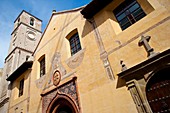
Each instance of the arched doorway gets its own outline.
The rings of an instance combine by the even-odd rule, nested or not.
[[[146,95],[150,106],[153,112],[154,113],[161,113],[168,112],[166,113],[170,112],[170,68],[166,68],[164,69],[163,69],[158,72],[152,76],[147,84],[146,89]]]
[[[72,113],[73,112],[71,108],[68,106],[62,106],[58,108],[56,112],[57,113]]]
[[[73,101],[72,100],[72,99],[65,95],[59,94],[58,94],[56,98],[52,101],[47,110],[47,113],[78,113],[78,111],[77,107]]]

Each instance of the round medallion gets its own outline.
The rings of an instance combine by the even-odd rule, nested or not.
[[[53,83],[56,87],[58,85],[61,79],[61,75],[59,71],[58,70],[54,72],[53,77]]]
[[[35,40],[35,34],[33,32],[29,32],[28,34],[28,38],[32,40]]]

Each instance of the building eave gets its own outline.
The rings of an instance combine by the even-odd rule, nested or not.
[[[9,52],[6,58],[5,59],[5,63],[7,60],[16,49],[18,49],[29,53],[32,54],[33,52],[29,50],[19,47],[15,47],[10,53]]]
[[[91,18],[106,6],[111,2],[114,0],[92,0],[81,12],[81,14],[85,17],[83,18],[90,19]]]
[[[10,75],[8,77],[6,80],[9,81],[13,81],[20,76],[27,70],[32,67],[33,61],[27,61],[25,62],[18,68]]]

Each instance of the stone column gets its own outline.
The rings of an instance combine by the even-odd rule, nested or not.
[[[128,87],[128,89],[130,92],[135,104],[136,104],[137,111],[140,113],[148,113],[144,105],[143,106],[143,101],[141,97],[140,96],[138,88],[137,89],[136,84],[134,80],[132,80],[126,83]]]

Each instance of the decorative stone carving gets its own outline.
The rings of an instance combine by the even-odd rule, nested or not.
[[[100,53],[100,59],[103,60],[107,60],[108,59],[108,55],[106,51],[102,53]]]
[[[55,91],[54,91],[44,96],[43,95],[42,104],[42,110],[43,112],[41,113],[46,113],[47,108],[52,100],[53,100],[53,97],[54,99],[57,94],[57,90]]]
[[[68,66],[69,67],[73,69],[77,67],[82,63],[84,56],[85,48],[81,50],[69,58],[66,62],[66,63]]]
[[[111,69],[110,65],[106,67],[105,68],[106,72],[109,78],[109,79],[114,80],[115,79],[113,73],[112,69]]]
[[[59,71],[57,70],[56,70],[53,75],[53,85],[57,86],[59,83],[61,79],[61,75]]]
[[[78,107],[80,109],[78,97],[76,83],[76,77],[74,77],[74,78],[67,82],[63,84],[54,90],[52,91],[47,92],[49,93],[43,94],[42,95],[42,109],[43,113],[46,113],[46,111],[50,103],[52,102],[54,98],[58,96],[59,94],[63,94],[69,96],[75,103]]]
[[[51,82],[51,80],[55,71],[58,70],[60,71],[61,76],[65,75],[66,74],[66,70],[62,64],[61,61],[61,54],[58,52],[56,52],[53,57],[52,62],[51,60],[52,67],[49,81],[48,82],[49,85]]]
[[[40,89],[42,88],[46,80],[46,76],[43,76],[41,77],[35,81],[36,87]]]
[[[62,64],[61,61],[61,54],[58,52],[57,51],[53,57],[52,64],[52,72],[55,72],[53,71],[58,69],[59,71],[60,69],[61,75],[65,75],[66,74],[66,70]]]
[[[128,90],[129,90],[131,94],[135,104],[136,104],[136,107],[139,113],[147,113],[146,108],[144,106],[141,98],[138,90],[134,81],[133,80],[128,82],[127,81]]]
[[[77,106],[80,107],[79,104],[77,90],[76,84],[74,79],[76,78],[73,78],[73,80],[69,82],[68,83],[63,85],[64,86],[59,87],[58,91],[59,89],[59,93],[68,95],[70,97],[74,100]]]
[[[104,67],[106,71],[106,73],[109,78],[109,79],[114,80],[114,75],[112,69],[110,65],[110,63],[108,59],[108,55],[106,51],[100,54],[100,58],[103,62]]]

